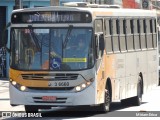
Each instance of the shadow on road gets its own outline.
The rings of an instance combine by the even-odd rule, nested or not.
[[[106,115],[112,113],[113,115],[114,111],[115,111],[123,109],[130,107],[134,107],[129,104],[123,105],[119,102],[115,102],[111,104],[110,112],[106,113],[104,113],[100,111],[97,110],[97,107],[93,106],[92,107],[90,106],[84,106],[72,107],[66,108],[56,111],[47,111],[42,113],[42,116],[45,117],[67,117],[67,119],[70,118],[75,118],[79,117],[77,118],[89,117],[93,117],[97,116],[95,117],[108,116]],[[144,102],[141,104],[145,104]]]
[[[103,117],[112,116],[116,116],[116,112],[114,111],[116,111],[130,107],[134,107],[133,106],[127,105],[126,106],[122,105],[121,104],[120,102],[116,102],[111,104],[110,112],[106,113],[103,113],[99,111],[97,111],[97,107],[93,106],[95,107],[86,106],[70,107],[59,109],[54,109],[43,111],[41,111],[42,117],[43,118],[9,118],[6,120],[15,120],[19,119],[17,120],[28,119],[30,120],[35,119],[45,119],[49,118],[60,119],[72,119],[77,118],[94,117]],[[146,102],[142,103],[142,104],[146,104],[144,103]]]

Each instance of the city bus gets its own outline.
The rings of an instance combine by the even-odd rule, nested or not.
[[[157,26],[156,11],[146,10],[115,8],[95,8],[83,6],[80,7],[76,6],[52,6],[50,7],[44,7],[21,9],[13,11],[11,16],[10,35],[10,61],[9,78],[10,82],[9,86],[10,96],[10,104],[14,106],[17,105],[24,105],[26,112],[38,112],[39,109],[49,109],[53,107],[88,106],[98,111],[106,112],[110,110],[110,105],[112,102],[119,101],[123,104],[129,102],[133,105],[139,106],[142,101],[142,95],[154,87],[158,85],[158,71]]]

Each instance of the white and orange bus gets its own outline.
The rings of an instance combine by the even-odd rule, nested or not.
[[[156,28],[157,20],[155,11],[146,10],[114,8],[104,8],[74,7],[58,6],[54,7],[30,8],[13,11],[11,18],[10,41],[10,86],[10,101],[11,105],[24,105],[26,112],[33,111],[38,111],[38,109],[54,107],[86,105],[97,106],[96,109],[104,112],[109,111],[110,103],[116,101],[120,101],[124,103],[129,100],[133,105],[140,105],[142,98],[142,94],[146,92],[153,87],[158,85],[158,61],[157,56],[158,52],[157,45],[157,30]]]

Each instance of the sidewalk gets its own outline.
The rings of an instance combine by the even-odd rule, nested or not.
[[[16,106],[12,107],[10,104],[9,91],[9,80],[5,78],[6,79],[0,78],[0,111],[24,111],[24,107],[22,106]]]

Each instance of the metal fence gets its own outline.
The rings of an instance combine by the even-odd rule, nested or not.
[[[6,50],[3,46],[1,49],[0,47],[0,78],[2,78],[6,77]]]

